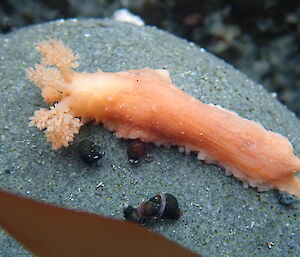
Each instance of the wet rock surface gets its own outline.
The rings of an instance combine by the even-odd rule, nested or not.
[[[258,121],[267,129],[280,133],[289,138],[294,146],[296,154],[300,153],[299,135],[300,131],[300,122],[296,117],[260,86],[226,63],[193,44],[152,27],[138,27],[133,25],[106,20],[89,19],[83,20],[61,20],[19,29],[0,37],[0,188],[29,197],[71,208],[83,210],[122,219],[124,207],[130,204],[137,204],[156,194],[166,192],[175,195],[183,212],[178,221],[164,221],[156,223],[151,229],[205,256],[296,256],[300,251],[299,243],[300,239],[299,204],[287,205],[281,204],[275,196],[273,191],[259,192],[255,189],[244,189],[241,182],[232,177],[227,177],[222,169],[213,165],[207,165],[196,159],[195,155],[186,156],[178,152],[177,148],[151,148],[152,163],[141,159],[136,166],[129,162],[127,154],[128,141],[119,139],[100,126],[88,125],[82,128],[73,145],[58,151],[53,151],[41,131],[28,126],[29,118],[36,109],[47,106],[43,102],[38,88],[34,87],[26,78],[25,69],[38,62],[39,57],[33,46],[39,40],[53,37],[61,39],[81,57],[79,71],[93,72],[99,69],[106,71],[116,71],[146,67],[157,68],[167,68],[174,83],[198,99],[206,103],[213,103],[236,112],[241,116]],[[105,155],[98,165],[87,165],[80,160],[75,145],[82,139],[90,140],[105,150]],[[23,248],[4,232],[0,231],[0,256],[31,256]]]

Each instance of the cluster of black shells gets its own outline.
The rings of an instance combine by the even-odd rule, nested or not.
[[[166,218],[176,220],[181,216],[181,213],[177,199],[171,194],[159,194],[151,198],[147,201],[140,203],[138,207],[134,209],[131,205],[124,209],[124,218],[129,221],[142,224],[146,223],[149,220],[154,220]]]

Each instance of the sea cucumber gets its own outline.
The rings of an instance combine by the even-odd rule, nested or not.
[[[72,50],[64,45],[61,40],[52,39],[38,43],[36,48],[42,56],[40,64],[28,69],[28,78],[41,89],[44,100],[51,105],[50,109],[41,109],[35,112],[29,125],[34,125],[45,132],[47,138],[55,149],[68,145],[84,123],[92,121],[96,124],[103,123],[108,130],[115,132],[116,137],[130,139],[139,139],[144,142],[152,142],[158,145],[177,145],[181,151],[190,152],[196,152],[198,159],[224,167],[227,174],[232,174],[245,184],[263,190],[275,188],[295,195],[300,199],[300,180],[296,175],[296,171],[300,169],[300,159],[293,154],[293,148],[290,142],[283,136],[266,130],[256,122],[240,117],[235,113],[217,106],[205,104],[187,94],[173,84],[167,70],[144,69],[114,72],[77,73],[72,69],[78,66],[76,60],[80,57],[73,54]]]

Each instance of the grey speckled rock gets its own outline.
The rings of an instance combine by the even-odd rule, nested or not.
[[[184,156],[175,149],[154,148],[150,151],[154,162],[141,161],[136,167],[128,162],[126,154],[127,141],[116,138],[100,126],[85,126],[77,137],[73,146],[54,152],[40,130],[28,127],[28,120],[35,110],[42,106],[47,106],[43,102],[38,88],[32,86],[25,76],[25,68],[33,65],[40,59],[34,48],[34,43],[42,39],[56,37],[61,39],[81,56],[79,70],[94,71],[100,68],[105,71],[115,71],[147,67],[168,69],[175,84],[205,103],[214,103],[235,111],[243,117],[259,121],[268,129],[278,132],[288,137],[294,145],[296,153],[300,153],[299,137],[300,133],[300,124],[298,119],[259,85],[254,83],[230,66],[194,45],[151,27],[142,27],[105,20],[74,20],[53,22],[20,29],[10,34],[0,37],[0,169],[0,187],[30,197],[72,208],[80,209],[122,219],[122,208],[128,204],[136,205],[143,200],[161,192],[167,192],[177,195],[183,214],[178,222],[158,222],[152,229],[171,239],[205,256],[296,256],[300,251],[299,206],[287,207],[278,202],[273,191],[261,193],[254,189],[244,189],[241,183],[232,177],[226,177],[223,170],[213,165],[206,165],[196,159],[194,155]],[[105,158],[101,160],[101,164],[89,167],[79,160],[75,150],[75,143],[84,138],[88,138],[100,144],[106,152]],[[0,235],[0,256],[25,256],[27,252],[2,231]],[[266,247],[268,242],[274,245],[270,248]],[[102,182],[102,187],[95,187]]]

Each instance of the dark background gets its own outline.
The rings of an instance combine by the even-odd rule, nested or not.
[[[231,0],[227,1],[219,0],[189,0],[117,0],[113,1],[103,0],[47,0],[43,1],[33,0],[1,0],[0,7],[0,32],[4,34],[23,26],[47,21],[60,18],[91,17],[101,18],[106,17],[111,17],[114,11],[121,8],[126,8],[133,13],[139,15],[147,25],[153,25],[196,43],[240,69],[252,79],[264,85],[269,92],[276,92],[278,99],[300,117],[300,56],[299,52],[300,20],[300,0]]]

